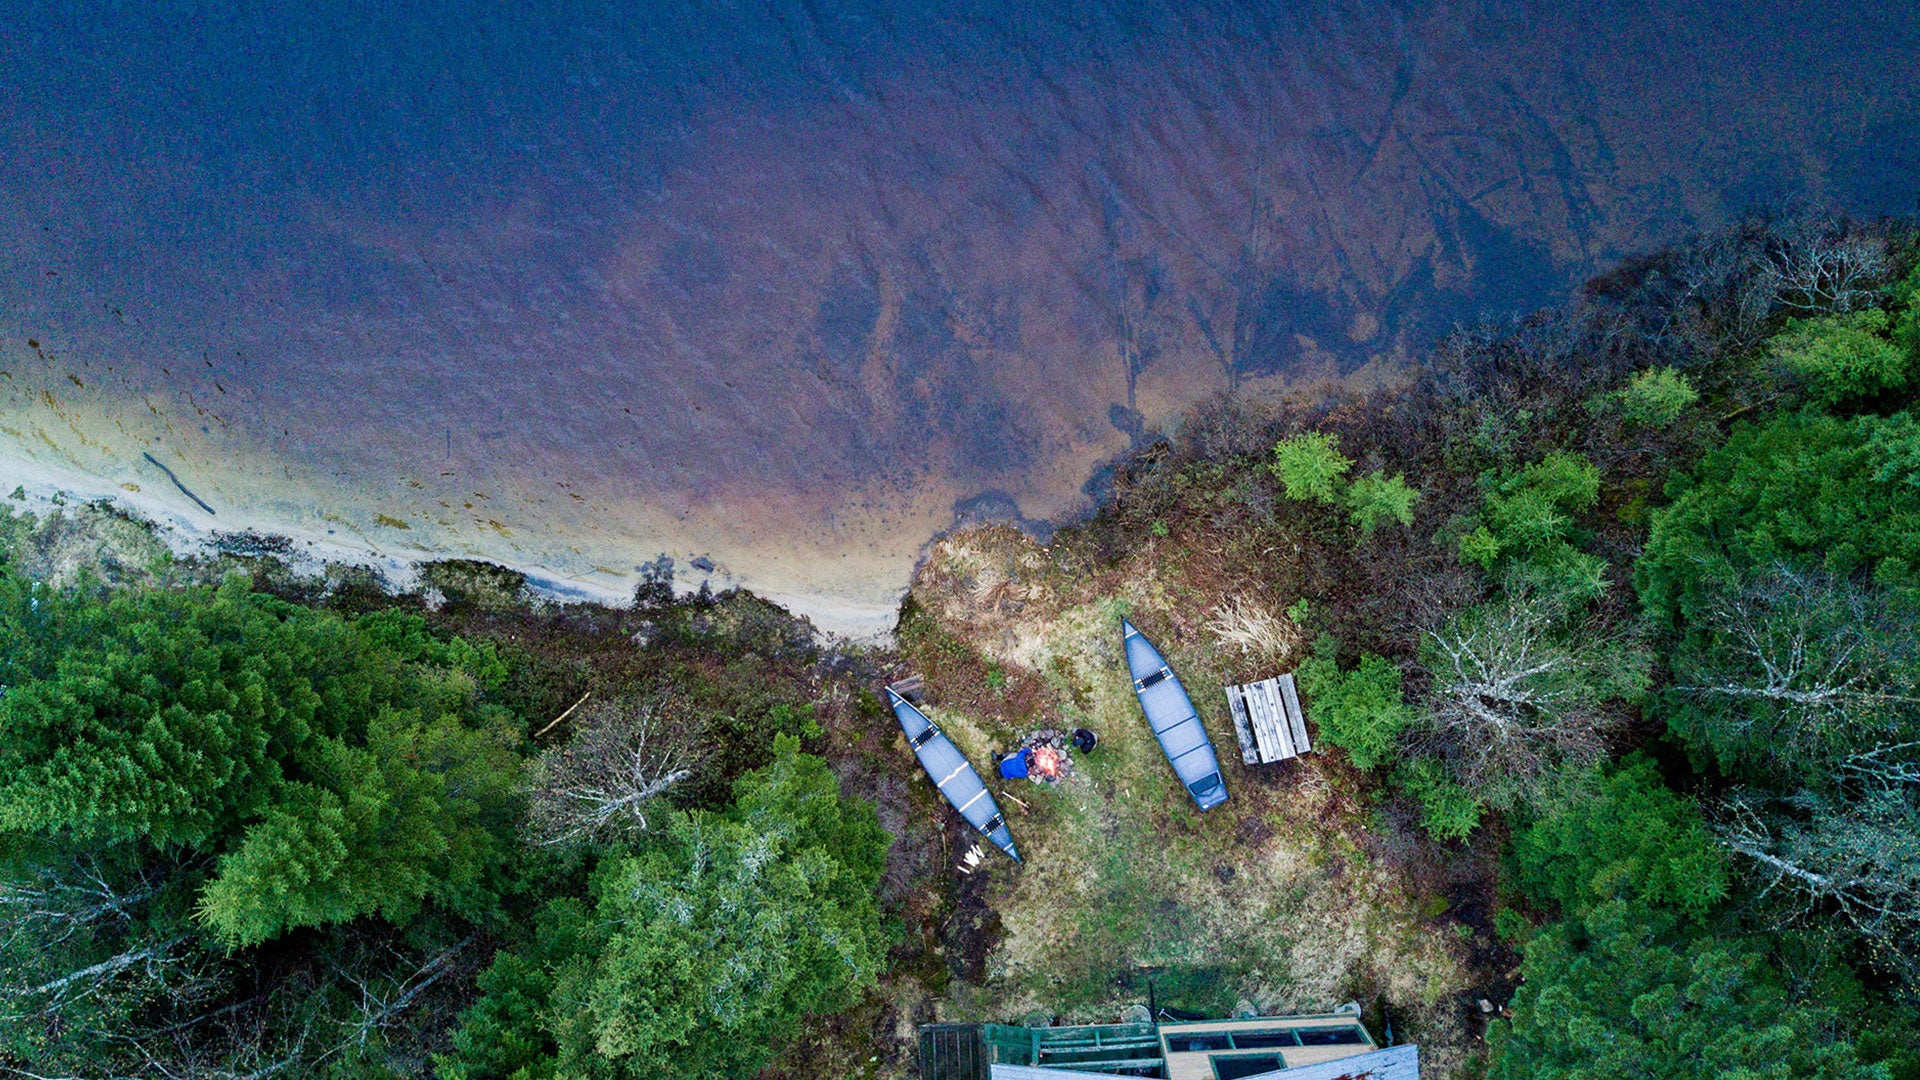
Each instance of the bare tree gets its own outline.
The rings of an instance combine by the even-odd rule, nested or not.
[[[1691,348],[1717,349],[1716,337],[1737,350],[1751,346],[1770,330],[1770,317],[1782,307],[1799,314],[1854,311],[1873,303],[1890,270],[1884,239],[1831,216],[1802,214],[1770,218],[1753,217],[1715,236],[1688,245],[1666,272],[1675,287],[1661,324],[1647,328],[1647,336],[1667,344]]]
[[[1884,591],[1818,571],[1802,571],[1783,565],[1720,590],[1698,620],[1707,637],[1676,664],[1677,689],[1698,705],[1704,726],[1699,732],[1725,756],[1739,756],[1756,765],[1825,778],[1853,770],[1863,775],[1900,776],[1903,747],[1920,738],[1920,663],[1914,654],[1912,609]]]
[[[1787,223],[1778,231],[1778,242],[1770,247],[1755,283],[1771,297],[1771,303],[1802,313],[1850,312],[1872,305],[1879,300],[1880,287],[1891,272],[1885,242],[1882,238],[1850,231],[1829,220],[1812,219]]]
[[[699,741],[675,699],[668,697],[616,697],[596,701],[583,712],[574,736],[565,746],[546,752],[534,764],[529,779],[530,823],[537,842],[547,845],[605,842],[648,830],[656,799],[693,776],[702,758]]]
[[[1495,804],[1539,799],[1562,767],[1592,765],[1604,756],[1607,738],[1623,719],[1613,699],[1639,694],[1646,682],[1645,658],[1630,638],[1604,635],[1591,625],[1567,626],[1560,604],[1520,587],[1505,598],[1468,611],[1423,634],[1433,683],[1426,719],[1427,737],[1452,762],[1466,785]]]
[[[1762,894],[1781,892],[1793,897],[1809,916],[1839,919],[1863,938],[1883,964],[1911,975],[1920,974],[1920,809],[1914,804],[1915,784],[1880,784],[1851,799],[1803,793],[1780,799],[1745,791],[1727,803],[1717,830],[1727,847],[1746,860],[1762,883]]]
[[[1920,679],[1920,660],[1912,640],[1913,608],[1893,593],[1822,571],[1805,571],[1782,565],[1719,590],[1698,621],[1702,633],[1679,658],[1676,687],[1694,707],[1674,712],[1673,721],[1758,785],[1726,799],[1716,831],[1761,883],[1761,895],[1789,897],[1804,913],[1857,934],[1887,968],[1920,977]]]
[[[55,1017],[78,1003],[107,994],[191,1000],[199,996],[206,978],[188,934],[142,938],[134,936],[147,902],[166,884],[166,870],[153,865],[129,873],[117,873],[92,853],[79,853],[30,867],[19,877],[0,880],[0,954],[10,958],[0,982],[0,1011],[10,1017]]]

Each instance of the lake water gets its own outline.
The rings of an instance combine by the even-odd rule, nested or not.
[[[1607,264],[1749,208],[1811,201],[1865,215],[1915,210],[1920,158],[1920,16],[1912,5],[1691,3],[962,4],[329,4],[11,2],[0,21],[0,479],[88,485],[204,528],[262,527],[392,554],[480,554],[613,591],[661,551],[780,597],[841,630],[884,626],[922,544],[969,508],[1052,519],[1080,509],[1088,475],[1137,431],[1226,386],[1266,393],[1313,378],[1400,366],[1456,321],[1550,305]],[[141,455],[151,453],[218,512],[206,516]]]

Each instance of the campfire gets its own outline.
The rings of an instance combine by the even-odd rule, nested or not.
[[[1074,771],[1074,762],[1069,751],[1075,745],[1069,732],[1052,729],[1043,729],[1035,732],[1021,743],[1015,752],[1023,761],[1026,778],[1036,783],[1054,785],[1070,778]]]

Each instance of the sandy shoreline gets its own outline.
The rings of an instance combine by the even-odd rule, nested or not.
[[[638,573],[614,582],[605,573],[573,574],[546,565],[500,559],[483,552],[442,550],[415,544],[399,550],[377,546],[357,534],[346,539],[266,516],[247,516],[228,507],[209,514],[187,509],[189,497],[164,481],[150,487],[120,483],[76,469],[27,459],[0,449],[0,504],[42,515],[65,504],[104,502],[154,526],[156,535],[177,555],[205,554],[222,535],[253,533],[289,539],[293,550],[283,557],[300,573],[319,574],[329,563],[368,567],[377,571],[390,587],[403,592],[418,586],[421,565],[442,559],[478,559],[523,573],[533,593],[556,602],[628,606],[641,579]],[[832,596],[754,589],[723,571],[705,574],[683,557],[676,560],[676,587],[683,593],[697,590],[703,582],[718,590],[738,585],[811,620],[823,634],[857,644],[890,640],[897,619],[898,601],[880,606]]]

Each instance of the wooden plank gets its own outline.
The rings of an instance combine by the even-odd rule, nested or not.
[[[1260,761],[1256,740],[1249,723],[1248,710],[1243,687],[1235,685],[1228,685],[1225,690],[1238,741],[1240,745],[1243,764],[1254,764]]]
[[[1250,719],[1259,751],[1261,763],[1268,763],[1274,760],[1273,730],[1268,704],[1261,684],[1256,682],[1246,685]]]
[[[1274,760],[1284,760],[1297,755],[1292,741],[1277,680],[1266,680],[1261,685],[1262,693],[1267,702],[1271,742],[1275,751]]]
[[[1249,763],[1269,763],[1282,759],[1285,753],[1278,734],[1283,729],[1284,717],[1278,710],[1278,699],[1269,697],[1267,691],[1272,688],[1264,681],[1230,687],[1230,701],[1237,699],[1239,708],[1243,709],[1249,733],[1243,741],[1247,748],[1243,753],[1243,760]]]
[[[1289,673],[1282,676],[1278,680],[1286,709],[1288,722],[1298,753],[1310,752],[1311,748],[1304,720],[1304,713],[1299,702],[1293,674]]]
[[[1267,700],[1262,683],[1256,682],[1247,685],[1250,718],[1259,748],[1262,763],[1272,762],[1275,752],[1270,704]]]

